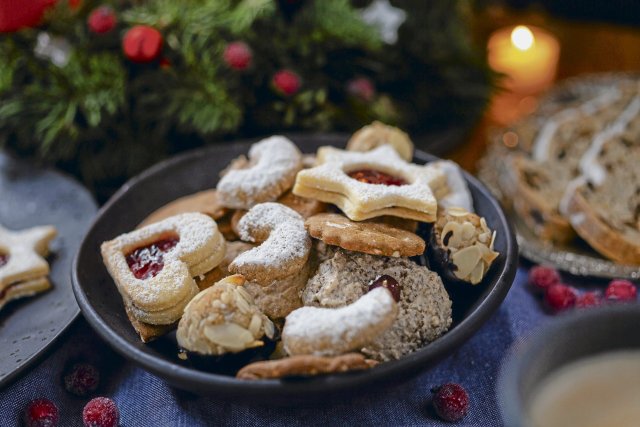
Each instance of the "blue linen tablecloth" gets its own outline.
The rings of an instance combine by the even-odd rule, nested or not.
[[[33,398],[46,397],[54,401],[60,408],[60,426],[81,426],[82,408],[89,399],[75,397],[66,392],[61,383],[61,373],[68,362],[77,359],[87,359],[101,368],[103,378],[98,394],[113,398],[119,407],[122,427],[233,425],[247,426],[376,425],[410,426],[425,425],[443,426],[452,424],[439,421],[430,408],[430,387],[447,382],[459,382],[469,391],[471,403],[469,413],[457,426],[502,426],[496,396],[496,383],[500,366],[510,347],[515,342],[524,339],[543,323],[550,320],[552,316],[545,314],[539,299],[526,289],[526,268],[520,267],[510,292],[501,307],[473,337],[453,354],[431,370],[400,386],[367,391],[342,402],[321,406],[314,405],[290,407],[239,404],[207,397],[200,397],[171,388],[160,379],[123,359],[104,344],[82,319],[78,319],[71,328],[44,359],[15,382],[0,392],[0,426],[20,425],[19,419],[26,404]]]

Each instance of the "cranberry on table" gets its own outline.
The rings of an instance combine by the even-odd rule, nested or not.
[[[627,280],[612,280],[609,284],[605,291],[605,297],[608,301],[621,302],[629,302],[636,301],[637,297],[637,289],[635,285]]]
[[[537,291],[544,292],[548,288],[553,285],[560,284],[561,280],[560,276],[557,270],[551,267],[542,265],[538,265],[531,268],[529,272],[529,283],[532,288]]]
[[[454,422],[461,420],[467,414],[469,407],[469,397],[466,391],[461,385],[454,383],[449,383],[433,388],[431,391],[433,395],[433,406],[437,415],[445,421]]]
[[[58,407],[51,400],[44,398],[32,400],[26,407],[23,420],[26,427],[54,427],[58,425],[59,417]]]
[[[556,284],[550,286],[546,291],[544,299],[547,306],[554,314],[565,310],[574,307],[577,297],[577,292],[572,287],[562,284]]]
[[[88,402],[83,409],[83,422],[85,427],[117,427],[119,423],[119,411],[114,401],[106,397],[97,397]]]
[[[97,368],[88,363],[75,363],[64,375],[63,380],[65,388],[70,393],[80,397],[85,396],[95,391],[98,387],[100,378],[100,374]]]
[[[396,302],[400,302],[402,286],[392,277],[388,275],[381,275],[369,284],[368,290],[370,291],[374,289],[379,287],[383,287],[389,290],[393,297]]]

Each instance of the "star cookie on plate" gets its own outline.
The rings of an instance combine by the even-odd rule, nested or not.
[[[318,166],[300,171],[297,176],[293,191],[296,195],[335,204],[352,220],[359,221],[384,215],[389,215],[426,222],[435,222],[437,207],[436,197],[447,191],[446,176],[441,170],[428,165],[417,165],[404,161],[390,145],[384,145],[368,152],[351,152],[330,147],[321,147],[318,151]]]
[[[50,241],[56,236],[56,229],[51,226],[41,226],[19,231],[11,231],[0,226],[0,309],[8,302],[12,300],[33,295],[48,290],[51,286],[47,278],[49,271],[49,265],[43,257],[47,255],[49,250],[48,246]]]

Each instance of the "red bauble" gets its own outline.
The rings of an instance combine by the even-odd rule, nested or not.
[[[223,54],[223,58],[226,64],[231,68],[237,70],[243,70],[247,68],[251,65],[252,57],[252,51],[246,43],[239,41],[231,42],[226,46]]]
[[[349,94],[358,98],[365,102],[369,102],[373,100],[375,96],[376,91],[375,87],[373,83],[369,78],[363,77],[359,77],[351,80],[347,83],[347,91]]]
[[[32,27],[39,24],[46,9],[54,3],[50,0],[0,0],[0,32],[14,32],[23,28]]]
[[[290,70],[285,69],[277,72],[272,79],[272,83],[276,90],[283,95],[290,96],[298,92],[300,88],[301,84],[300,78],[297,74]]]
[[[147,63],[157,59],[162,49],[163,42],[163,38],[160,32],[154,28],[144,25],[137,25],[128,30],[124,36],[122,45],[125,56],[133,62],[140,63]]]
[[[100,6],[92,11],[88,17],[87,22],[88,27],[90,31],[97,34],[101,34],[106,33],[110,31],[115,27],[117,20],[115,13],[111,7],[107,6]]]

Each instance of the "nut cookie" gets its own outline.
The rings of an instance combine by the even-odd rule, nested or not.
[[[54,226],[41,226],[19,231],[11,231],[0,226],[0,309],[9,301],[41,293],[52,287],[46,276],[49,274],[49,265],[43,257],[48,254],[50,241],[56,236],[57,232]]]
[[[284,358],[285,359],[254,362],[240,369],[236,376],[239,379],[249,380],[272,379],[291,377],[305,377],[369,369],[375,366],[378,362],[365,358],[362,354],[354,353],[350,353],[342,355],[329,357],[307,355],[301,355]]]
[[[212,189],[199,192],[179,198],[163,206],[152,213],[141,222],[136,228],[140,228],[145,226],[182,213],[198,212],[209,216],[215,220],[219,220],[227,213],[227,209],[223,206],[216,190]]]
[[[403,159],[407,161],[411,161],[413,157],[414,146],[408,134],[396,127],[390,126],[378,121],[374,121],[369,125],[364,126],[353,134],[347,143],[346,149],[349,151],[366,152],[386,144],[390,145],[399,155]]]
[[[432,266],[436,267],[444,277],[454,282],[459,281],[467,282],[475,285],[481,282],[492,264],[500,254],[493,249],[496,236],[496,232],[491,230],[488,226],[485,219],[467,211],[461,208],[449,208],[442,213],[432,229],[429,253]]]
[[[275,328],[273,324],[258,308],[254,303],[252,297],[243,289],[244,279],[241,275],[234,275],[224,279],[195,296],[185,308],[184,313],[179,323],[176,335],[179,346],[188,351],[203,355],[211,355],[218,356],[227,353],[236,353],[252,348],[264,346],[263,337],[271,339],[275,337]]]
[[[425,241],[415,234],[383,223],[369,222],[354,222],[339,214],[327,213],[322,213],[309,218],[305,221],[305,226],[311,236],[328,244],[338,246],[348,250],[376,255],[398,257],[402,256],[407,257],[423,254],[425,249]]]
[[[293,185],[297,173],[302,167],[302,154],[290,140],[282,136],[273,136],[252,145],[249,152],[249,162],[246,168],[238,169],[232,168],[221,178],[217,186],[220,199],[225,207],[239,209],[249,209],[256,204],[274,201]]]
[[[445,333],[451,325],[451,301],[439,276],[425,267],[418,265],[406,258],[391,258],[350,252],[338,248],[332,258],[321,263],[315,275],[311,277],[302,295],[303,304],[320,307],[341,307],[354,302],[369,290],[369,285],[381,276],[387,275],[395,279],[401,286],[400,298],[397,319],[387,331],[361,349],[367,356],[380,361],[394,360],[417,350]]]

